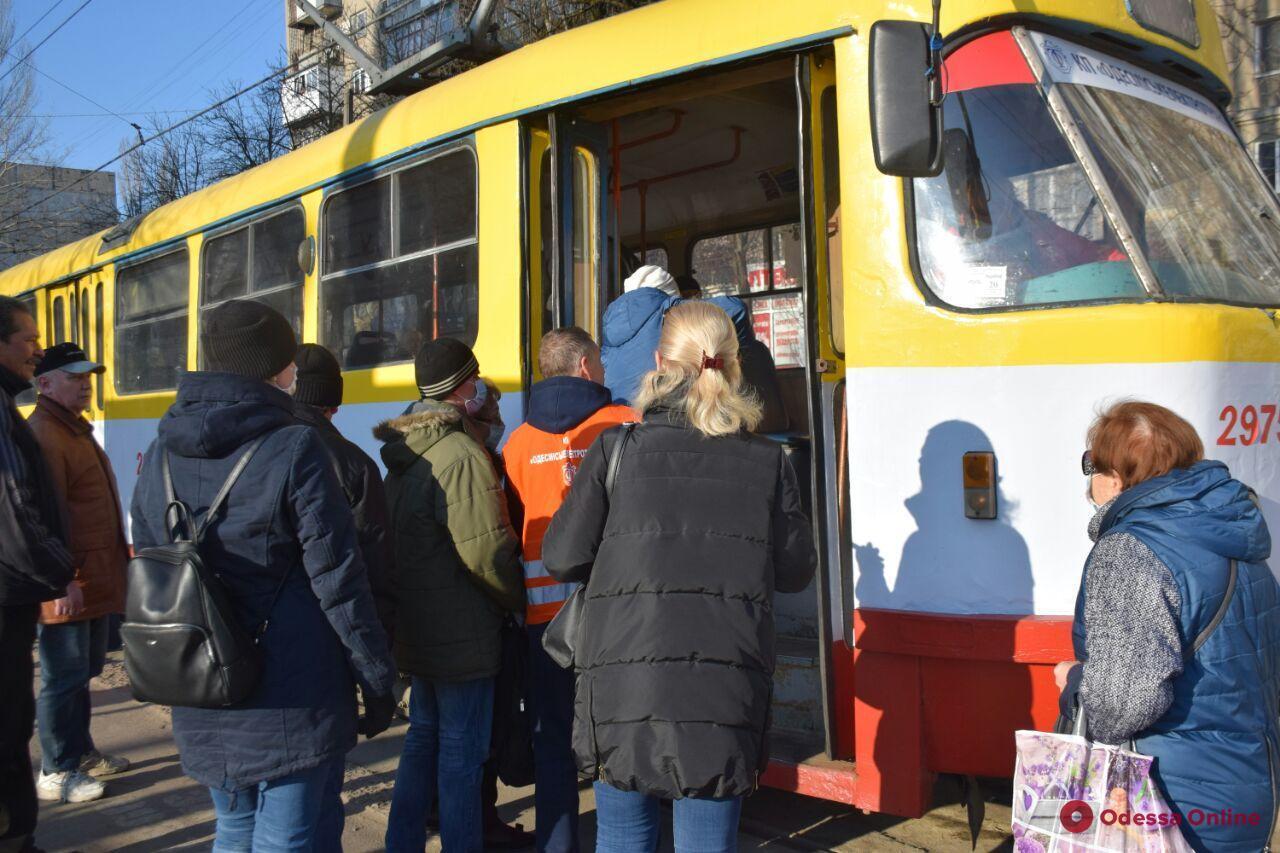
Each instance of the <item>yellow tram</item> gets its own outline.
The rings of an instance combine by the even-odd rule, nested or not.
[[[598,334],[602,311],[635,265],[651,262],[748,301],[757,335],[772,349],[783,405],[769,423],[808,484],[822,570],[808,592],[779,598],[772,763],[761,782],[906,816],[924,812],[935,774],[1009,775],[1015,728],[1049,725],[1056,711],[1051,665],[1071,655],[1067,628],[1088,540],[1078,461],[1085,427],[1101,401],[1134,394],[1171,406],[1198,426],[1212,452],[1260,492],[1269,519],[1280,524],[1279,438],[1280,209],[1222,114],[1230,95],[1214,13],[1204,0],[945,0],[940,9],[941,58],[931,55],[929,0],[667,0],[527,46],[439,84],[272,162],[0,274],[0,291],[30,302],[47,343],[74,339],[110,369],[98,382],[91,412],[128,502],[139,462],[183,370],[200,368],[199,316],[225,298],[260,298],[289,316],[303,339],[327,345],[345,367],[347,400],[336,423],[371,450],[371,426],[415,397],[412,356],[425,338],[448,335],[473,343],[484,373],[502,386],[506,423],[518,423],[543,330],[572,322]]]

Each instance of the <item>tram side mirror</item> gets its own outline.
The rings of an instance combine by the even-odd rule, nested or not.
[[[925,25],[914,21],[881,21],[872,24],[870,40],[870,96],[874,158],[879,171],[888,175],[911,178],[937,176],[942,170],[942,109],[931,102],[928,72],[930,65],[929,32]]]
[[[992,236],[992,218],[989,201],[990,193],[974,143],[968,132],[961,128],[949,128],[943,134],[942,157],[947,166],[945,172],[954,214],[954,221],[962,238],[969,240],[985,241]]]

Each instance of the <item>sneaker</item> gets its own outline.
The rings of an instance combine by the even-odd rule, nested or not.
[[[86,774],[76,771],[65,771],[48,774],[41,771],[37,785],[37,795],[39,800],[46,801],[76,803],[87,802],[101,798],[105,793],[105,784]]]
[[[109,776],[124,772],[131,766],[129,760],[122,757],[104,754],[95,749],[85,755],[80,764],[80,772],[95,777]]]

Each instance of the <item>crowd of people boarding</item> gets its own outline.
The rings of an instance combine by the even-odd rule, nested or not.
[[[183,514],[195,521],[199,558],[219,583],[240,627],[252,636],[260,669],[246,698],[224,707],[174,703],[171,725],[184,772],[210,791],[218,851],[341,850],[346,753],[393,724],[400,681],[408,680],[408,723],[391,798],[385,848],[421,853],[434,826],[446,853],[529,846],[541,851],[578,851],[579,780],[594,781],[598,851],[655,851],[665,802],[670,800],[676,851],[735,851],[740,811],[765,765],[774,658],[773,596],[806,588],[817,567],[810,523],[784,445],[761,434],[772,364],[762,371],[747,307],[736,296],[684,299],[665,270],[642,266],[605,313],[601,345],[576,326],[548,331],[538,345],[539,380],[527,390],[525,421],[508,433],[497,404],[501,393],[465,342],[442,337],[423,344],[413,365],[419,399],[375,428],[381,466],[334,426],[345,396],[338,360],[320,345],[299,344],[288,320],[267,305],[234,299],[204,313],[199,334],[204,369],[185,373],[138,470],[127,537],[114,475],[85,418],[97,365],[72,343],[42,349],[35,321],[21,301],[0,297],[0,538],[0,851],[34,851],[38,801],[81,803],[102,797],[129,762],[94,747],[89,682],[103,668],[111,619],[147,596],[125,583],[130,544],[136,553],[172,546]],[[1096,738],[1132,739],[1157,758],[1160,784],[1178,808],[1226,799],[1274,811],[1269,761],[1280,760],[1280,594],[1266,562],[1271,541],[1257,504],[1221,463],[1206,461],[1195,431],[1174,412],[1130,401],[1104,411],[1088,435],[1089,499],[1098,506],[1077,616],[1076,658],[1058,668],[1065,715],[1083,708]],[[535,833],[501,823],[495,805],[513,644],[520,659],[531,732]],[[1227,565],[1237,593],[1209,642],[1185,653],[1223,597]],[[1191,839],[1199,850],[1258,850],[1266,840],[1237,834]],[[24,420],[14,401],[35,380],[36,411]],[[32,768],[28,742],[38,719],[41,767]],[[37,644],[41,690],[34,694],[32,643]],[[569,640],[572,666],[552,651]]]

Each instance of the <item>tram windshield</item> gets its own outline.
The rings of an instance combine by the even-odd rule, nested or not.
[[[1141,257],[1152,273],[1150,286],[1172,299],[1226,301],[1262,305],[1280,305],[1280,208],[1216,106],[1188,89],[1097,52],[1033,32],[1027,42],[1054,93],[1042,89],[1011,33],[998,33],[961,47],[947,60],[943,174],[913,182],[918,263],[926,284],[942,301],[960,308],[993,308],[1112,299],[1140,299],[1148,296],[1131,257]],[[1074,151],[1049,106],[1053,95],[1060,97],[1060,117],[1076,135]],[[1118,233],[1116,219],[1133,237],[1127,244]]]

